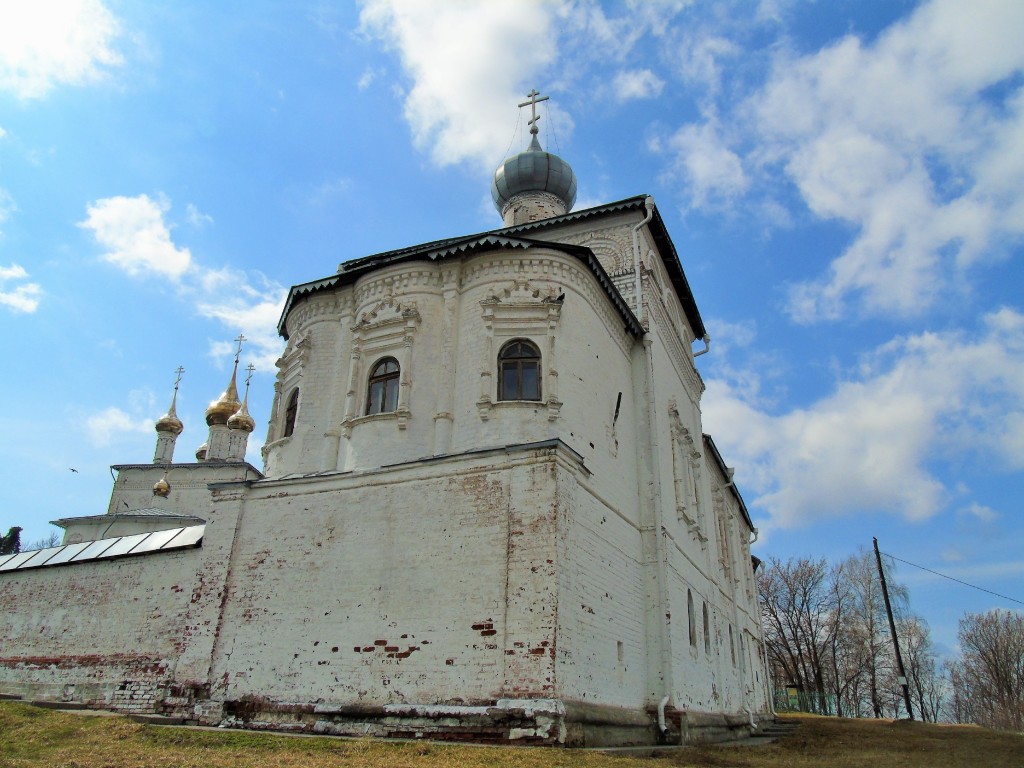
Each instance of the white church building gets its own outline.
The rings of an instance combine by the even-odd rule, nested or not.
[[[185,462],[173,458],[182,424],[173,407],[158,423],[154,461],[119,465],[107,513],[54,521],[66,530],[62,546],[0,558],[0,694],[165,715],[202,723],[338,734],[461,739],[574,746],[675,743],[740,734],[771,714],[750,543],[756,532],[728,467],[700,422],[703,384],[695,359],[708,350],[708,337],[674,245],[652,198],[643,195],[575,212],[576,178],[567,162],[541,149],[534,118],[531,145],[498,168],[491,189],[504,226],[492,231],[430,242],[342,263],[332,275],[292,287],[278,326],[284,340],[261,471],[243,459],[254,422],[236,387],[238,356],[228,389],[207,409],[208,441]]]

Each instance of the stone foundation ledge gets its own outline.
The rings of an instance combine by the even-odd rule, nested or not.
[[[758,730],[774,721],[770,713],[713,713],[697,711],[671,711],[665,715],[679,731],[679,744],[697,744],[740,740],[756,734]]]
[[[658,742],[656,725],[647,711],[551,699],[504,699],[473,705],[427,704],[295,704],[250,698],[236,702],[224,702],[225,717],[219,725],[251,729],[300,731],[340,736],[415,739],[577,747],[592,747],[654,744]]]

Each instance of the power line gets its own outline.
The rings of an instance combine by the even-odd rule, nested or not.
[[[1023,601],[983,588],[916,564],[902,559],[888,553],[883,552],[884,555],[900,562],[966,586],[1018,604],[1024,605]]]

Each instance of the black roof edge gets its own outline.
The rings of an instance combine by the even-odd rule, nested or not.
[[[731,481],[730,469],[726,464],[713,439],[708,433],[702,433],[704,443],[710,451],[720,469],[725,477]],[[737,501],[747,523],[752,531],[756,530],[744,501],[735,483],[731,483],[728,487],[732,492]]]
[[[649,225],[653,236],[688,320],[697,338],[702,338],[707,332],[697,306],[676,249],[669,235],[663,219],[655,203],[653,207],[653,216]],[[551,218],[505,228],[494,231],[504,233],[540,229],[579,219],[583,219],[619,210],[643,209],[650,195],[642,194],[618,201]]]
[[[328,277],[293,286],[289,292],[278,323],[278,332],[284,339],[288,338],[285,320],[296,302],[304,296],[326,289],[351,283],[367,272],[387,265],[422,259],[435,260],[458,254],[469,253],[486,248],[549,248],[576,257],[585,263],[625,321],[624,330],[637,338],[645,333],[641,324],[615,287],[603,266],[590,249],[583,246],[521,237],[510,237],[504,229],[451,239],[434,241],[417,246],[377,254],[344,263],[344,271]]]

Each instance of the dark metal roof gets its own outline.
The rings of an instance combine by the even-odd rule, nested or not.
[[[352,283],[362,274],[385,265],[413,259],[437,259],[494,247],[551,247],[571,254],[576,246],[507,236],[517,233],[546,229],[570,222],[631,210],[643,210],[649,195],[639,195],[630,198],[538,221],[466,236],[443,239],[371,255],[342,263],[335,275],[294,286],[289,291],[278,325],[280,335],[288,339],[285,319],[295,304],[304,297],[320,291]],[[649,227],[690,325],[697,338],[704,337],[706,331],[677,253],[656,205]],[[598,262],[596,275],[617,306],[627,321],[627,328],[635,335],[642,335],[643,330]],[[591,260],[596,261],[589,249],[582,249],[590,253]]]
[[[725,462],[710,435],[702,434],[704,444],[707,450],[709,450],[723,474],[727,479],[732,480],[731,471]],[[728,487],[736,499],[746,522],[752,531],[756,530],[753,524],[750,516],[743,499],[735,483],[731,483]]]
[[[648,225],[670,278],[682,305],[688,321],[697,339],[701,338],[707,333],[674,245],[658,209],[654,205],[652,221]],[[618,201],[550,218],[496,230],[495,233],[510,233],[540,230],[561,225],[566,223],[628,210],[643,210],[649,195],[644,194]]]
[[[494,232],[435,241],[416,246],[380,253],[344,263],[337,275],[293,286],[289,292],[278,325],[279,334],[288,339],[286,318],[296,303],[306,296],[328,289],[351,284],[363,275],[385,266],[406,261],[425,260],[433,261],[496,249],[524,249],[545,248],[555,250],[580,259],[588,267],[625,321],[624,329],[635,337],[643,336],[643,328],[614,285],[599,261],[590,249],[576,245],[510,236],[499,230]]]

